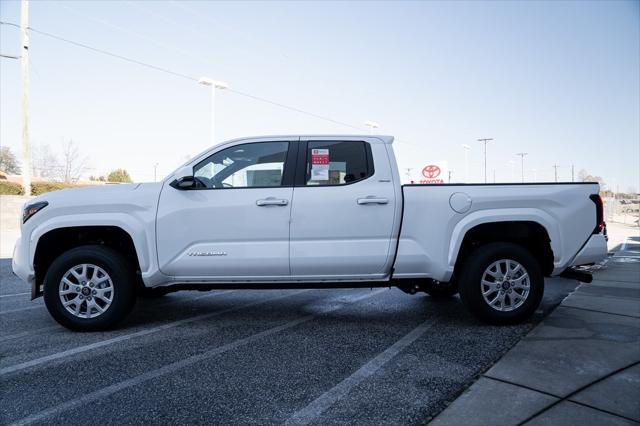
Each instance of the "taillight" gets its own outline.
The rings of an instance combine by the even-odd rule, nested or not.
[[[590,195],[590,199],[595,203],[596,207],[596,226],[592,234],[597,234],[601,233],[605,225],[604,221],[603,202],[601,197],[597,194]]]

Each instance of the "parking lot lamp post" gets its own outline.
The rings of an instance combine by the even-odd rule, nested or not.
[[[198,80],[198,83],[207,86],[211,86],[211,128],[210,133],[211,143],[215,144],[215,94],[216,89],[224,90],[224,89],[228,88],[228,84],[224,82],[220,81],[216,81],[205,77],[203,77]]]
[[[471,146],[467,144],[462,144],[462,146],[465,152],[464,161],[465,159],[465,183],[469,183],[469,177],[468,158],[469,151],[471,148]]]
[[[484,182],[487,183],[487,143],[494,140],[492,139],[494,138],[482,138],[477,140],[484,143]]]
[[[524,184],[524,157],[529,154],[525,152],[521,152],[523,153],[517,153],[516,155],[521,157],[521,180]]]
[[[369,128],[369,134],[373,134],[374,133],[374,129],[378,129],[380,127],[378,123],[373,121],[365,121],[364,125]]]

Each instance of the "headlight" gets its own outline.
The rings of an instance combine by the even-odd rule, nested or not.
[[[43,202],[38,202],[25,206],[23,213],[22,223],[26,223],[25,222],[39,211],[48,205],[48,201],[41,201]]]

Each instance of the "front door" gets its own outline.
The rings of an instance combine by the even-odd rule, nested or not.
[[[311,138],[300,143],[299,163],[304,163],[303,167],[298,167],[294,192],[291,219],[291,271],[293,279],[378,279],[387,275],[393,257],[391,240],[396,212],[396,198],[387,151],[383,142],[375,143],[353,140],[327,140],[323,138]]]
[[[157,241],[158,259],[161,271],[169,276],[209,280],[289,278],[290,274],[289,265],[289,222],[293,188],[293,170],[288,174],[287,159],[290,147],[295,148],[295,143],[291,141],[262,141],[250,143],[243,143],[223,148],[195,165],[193,171],[197,186],[186,190],[177,189],[165,184],[160,197],[157,218]]]

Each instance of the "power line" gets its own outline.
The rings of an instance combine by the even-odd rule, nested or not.
[[[155,65],[95,47],[47,32],[36,29],[32,27],[27,27],[28,30],[47,37],[99,53],[148,68],[182,78],[188,80],[197,82],[198,78],[174,71]],[[361,127],[337,120],[315,113],[247,93],[233,89],[227,88],[229,92],[255,100],[325,121],[353,129],[362,131]],[[20,28],[19,25],[9,22],[0,21],[0,24]],[[396,138],[397,142],[413,146],[420,147],[419,145],[413,144]]]
[[[173,71],[154,65],[134,59],[117,54],[98,48],[90,46],[86,44],[67,39],[44,31],[38,30],[32,27],[28,27],[29,30],[36,33],[64,42],[80,47],[99,53],[100,53],[126,61],[132,63],[149,68],[193,81],[197,81],[197,78]],[[0,21],[0,24],[15,26],[20,27],[15,24]]]
[[[303,110],[263,98],[229,88],[227,88],[228,91],[239,95],[276,106],[296,112],[303,114],[340,125],[352,128],[358,130],[362,130],[361,128],[347,123],[336,120],[314,113]]]

